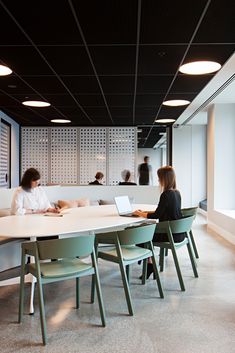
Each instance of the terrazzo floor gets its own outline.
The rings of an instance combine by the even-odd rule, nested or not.
[[[46,307],[48,342],[46,347],[42,346],[37,295],[35,301],[35,313],[32,317],[26,313],[22,324],[17,324],[19,285],[0,287],[0,353],[16,352],[81,353],[107,353],[125,352],[144,353],[235,353],[235,247],[216,235],[206,231],[205,218],[199,215],[194,225],[194,235],[197,241],[200,258],[198,262],[199,279],[194,278],[186,249],[181,249],[178,253],[186,288],[185,292],[180,291],[171,255],[168,256],[165,272],[160,275],[166,298],[160,300],[155,282],[151,279],[147,281],[145,286],[141,285],[138,277],[141,271],[141,266],[134,265],[131,272],[131,291],[135,313],[133,317],[128,316],[127,309],[118,266],[100,260],[99,265],[101,282],[107,318],[107,324],[105,328],[101,327],[97,300],[94,305],[89,303],[90,291],[90,277],[81,279],[81,306],[79,310],[75,310],[75,281],[68,281],[45,285],[44,295]],[[29,298],[29,285],[26,289],[27,301]]]

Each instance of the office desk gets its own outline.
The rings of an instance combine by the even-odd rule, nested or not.
[[[14,216],[2,217],[0,220],[0,236],[3,236],[11,238],[29,238],[32,242],[41,237],[60,235],[61,237],[77,235],[87,233],[93,234],[118,229],[122,229],[134,223],[142,222],[145,218],[135,217],[122,217],[118,215],[115,205],[105,205],[103,206],[89,206],[64,210],[63,217],[51,217],[40,214],[19,216]],[[33,304],[33,300],[35,280],[31,275],[28,280],[32,283],[31,288],[30,313],[34,313]],[[133,205],[133,209],[154,210],[156,206],[143,204]]]

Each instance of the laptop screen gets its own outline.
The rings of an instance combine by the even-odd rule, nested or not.
[[[133,212],[132,211],[132,207],[130,203],[129,197],[127,196],[119,196],[114,198],[119,215],[129,213]]]

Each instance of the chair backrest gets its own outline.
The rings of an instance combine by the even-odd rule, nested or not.
[[[147,242],[152,241],[156,225],[157,224],[147,224],[149,225],[144,225],[136,227],[126,229],[122,231],[117,232],[120,244],[121,245],[133,245]]]
[[[171,230],[172,234],[174,234],[188,232],[191,230],[193,221],[195,217],[193,216],[189,216],[191,217],[188,217],[176,220],[170,221],[169,222],[169,226]]]
[[[197,207],[187,208],[181,209],[182,216],[185,217],[192,216],[196,216],[197,211],[198,207],[196,206]]]
[[[87,235],[85,236],[80,236],[71,238],[57,239],[45,240],[36,242],[37,244],[39,259],[43,260],[48,259],[71,258],[78,256],[84,256],[92,254],[94,243],[94,235]]]

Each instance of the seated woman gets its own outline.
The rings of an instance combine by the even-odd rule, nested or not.
[[[95,181],[89,183],[89,185],[103,185],[101,182],[104,176],[105,175],[101,172],[97,172],[95,176]]]
[[[180,219],[182,218],[181,209],[181,197],[180,193],[176,188],[176,179],[174,169],[170,166],[165,166],[158,169],[157,173],[162,191],[159,202],[158,206],[155,211],[149,211],[135,210],[134,214],[144,218],[153,219],[159,219],[159,222],[164,221],[168,221]],[[167,234],[154,234],[153,238],[153,242],[168,242],[168,238]],[[185,237],[185,233],[180,233],[178,234],[173,234],[174,242],[179,242],[183,241]],[[148,263],[147,278],[153,272],[153,268],[152,263]]]
[[[131,173],[129,170],[123,170],[121,174],[122,178],[123,178],[124,182],[119,182],[118,186],[119,185],[138,185],[135,183],[130,181]]]
[[[51,207],[51,205],[47,197],[45,192],[41,186],[40,188],[40,174],[37,170],[33,168],[28,168],[25,172],[22,178],[20,186],[15,190],[11,206],[11,214],[14,215],[37,214],[41,213],[50,212],[59,213],[59,209]]]

